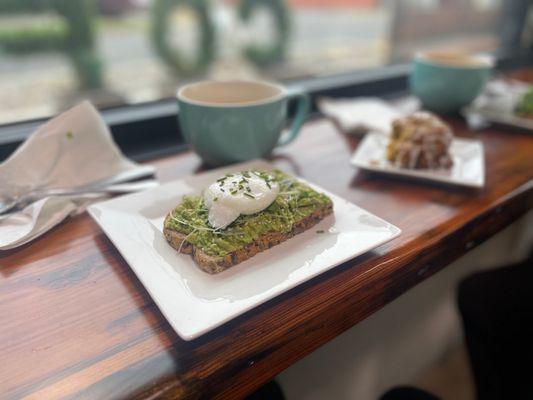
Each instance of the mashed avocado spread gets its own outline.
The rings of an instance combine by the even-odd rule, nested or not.
[[[325,194],[319,193],[296,179],[278,170],[267,172],[280,185],[280,192],[272,204],[261,212],[251,215],[241,215],[225,229],[213,229],[208,222],[208,211],[201,196],[184,196],[182,202],[171,213],[171,217],[166,220],[165,227],[187,235],[186,240],[201,249],[207,254],[215,256],[224,256],[246,245],[251,243],[259,237],[270,232],[277,232],[286,233],[291,231],[295,223],[314,212],[315,210],[331,203],[331,201]],[[258,173],[265,174],[263,170]]]

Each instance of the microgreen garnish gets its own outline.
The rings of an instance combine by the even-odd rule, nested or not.
[[[182,243],[191,243],[211,255],[223,256],[248,244],[257,237],[272,230],[273,226],[281,232],[290,232],[296,222],[309,215],[318,207],[324,206],[328,200],[326,196],[316,192],[303,184],[279,171],[265,172],[257,172],[250,170],[233,176],[230,180],[224,180],[225,185],[220,187],[219,192],[256,199],[249,182],[241,183],[244,189],[238,190],[241,179],[247,175],[254,179],[258,177],[273,188],[279,185],[279,192],[274,202],[262,212],[251,215],[241,215],[234,221],[230,227],[223,229],[216,229],[211,226],[208,219],[209,210],[202,196],[192,197],[185,196],[182,203],[171,212],[170,218],[166,221],[165,226],[184,234],[186,239]],[[212,197],[212,201],[222,201],[223,197],[219,194]],[[317,234],[324,234],[328,231],[314,229]]]

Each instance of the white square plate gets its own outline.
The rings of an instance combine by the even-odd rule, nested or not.
[[[334,201],[334,212],[314,227],[217,275],[209,275],[198,268],[189,255],[180,254],[167,243],[162,233],[164,216],[180,202],[183,195],[196,194],[226,172],[240,171],[254,168],[272,170],[273,166],[263,161],[254,161],[185,178],[142,192],[120,197],[92,205],[89,212],[121,253],[174,329],[185,340],[191,340],[266,301],[348,260],[364,253],[400,235],[400,229],[356,206],[320,188],[315,188],[325,193]]]
[[[389,140],[388,136],[380,133],[369,133],[364,138],[356,150],[351,159],[351,164],[363,169],[377,172],[435,181],[451,184],[480,188],[484,186],[485,178],[485,167],[483,146],[480,141],[464,139],[454,138],[450,147],[450,153],[453,160],[453,164],[452,168],[448,170],[442,169],[437,170],[425,169],[408,169],[395,166],[386,159],[386,148]]]

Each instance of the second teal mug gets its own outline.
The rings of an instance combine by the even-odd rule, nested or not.
[[[426,109],[440,113],[449,113],[456,112],[473,101],[482,91],[490,76],[493,65],[492,59],[486,56],[474,55],[466,55],[457,53],[421,52],[415,57],[410,78],[410,84],[411,92],[419,98]]]
[[[297,135],[306,118],[309,108],[309,99],[307,94],[272,83],[251,81],[229,81],[223,82],[207,81],[186,85],[178,91],[179,117],[180,126],[186,141],[191,147],[209,165],[220,165],[263,157],[267,155],[276,147],[290,143]],[[298,103],[294,119],[288,131],[283,132],[286,125],[288,101],[295,98]]]

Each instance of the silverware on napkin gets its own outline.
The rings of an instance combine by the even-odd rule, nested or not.
[[[83,102],[40,126],[4,161],[0,163],[0,201],[3,213],[0,217],[0,251],[16,248],[32,241],[49,231],[67,218],[82,213],[89,204],[100,199],[104,195],[111,192],[126,192],[144,189],[152,183],[133,182],[143,179],[152,179],[155,171],[154,167],[149,165],[141,165],[125,157],[116,144],[107,125],[96,109],[89,102]],[[7,212],[8,208],[15,212]]]

